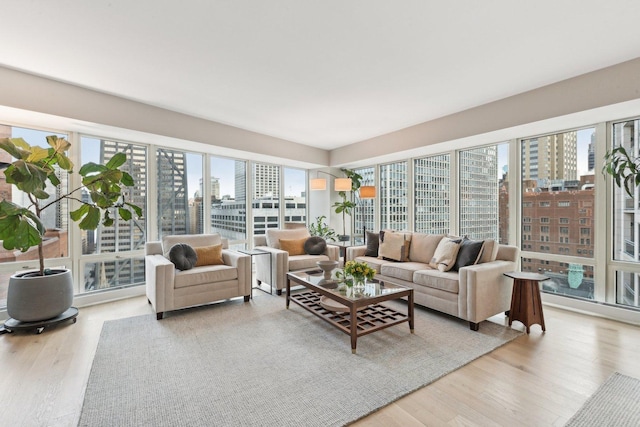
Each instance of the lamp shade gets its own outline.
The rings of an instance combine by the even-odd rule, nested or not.
[[[326,188],[326,179],[322,178],[315,178],[310,180],[310,190],[314,191],[317,190],[325,190]]]
[[[372,199],[376,197],[376,190],[375,186],[363,186],[361,187],[360,188],[360,194],[359,198],[362,199]]]
[[[352,186],[352,182],[350,178],[336,178],[335,180],[334,187],[335,191],[351,191]]]

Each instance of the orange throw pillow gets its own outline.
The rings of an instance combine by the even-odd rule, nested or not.
[[[196,253],[197,257],[196,263],[194,267],[209,265],[225,265],[222,256],[222,243],[221,244],[203,247],[195,247],[193,248]]]
[[[279,239],[281,249],[288,252],[290,256],[299,255],[305,255],[304,243],[307,241],[307,237],[304,238],[295,240],[291,239]]]

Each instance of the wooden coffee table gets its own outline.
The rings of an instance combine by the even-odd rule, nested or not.
[[[356,353],[357,338],[407,321],[412,334],[414,331],[414,302],[413,289],[387,281],[373,280],[367,282],[363,292],[354,293],[352,288],[348,288],[335,279],[335,269],[331,279],[326,279],[320,269],[287,273],[286,294],[286,306],[288,310],[291,300],[350,336],[352,353]],[[407,313],[402,313],[380,303],[390,300],[397,299],[407,297]],[[291,282],[295,285],[301,285],[308,289],[301,292],[291,293]],[[345,309],[341,311],[324,308],[334,305],[333,302],[343,305]],[[321,304],[321,296],[331,300],[331,304]]]

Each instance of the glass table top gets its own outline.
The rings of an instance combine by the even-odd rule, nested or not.
[[[354,299],[358,299],[374,297],[402,292],[410,288],[384,280],[379,280],[375,278],[371,280],[366,280],[364,287],[354,292],[353,286],[347,286],[343,279],[337,278],[336,273],[342,269],[334,269],[331,274],[330,278],[325,277],[323,271],[318,269],[303,271],[293,272],[287,273],[297,279],[345,298]]]

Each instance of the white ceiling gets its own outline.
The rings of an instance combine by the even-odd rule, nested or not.
[[[2,15],[2,37],[0,41],[0,65],[308,145],[331,149],[440,117],[640,56],[640,2],[636,0],[555,0],[551,1],[477,0],[331,0],[319,1],[297,0],[133,0],[0,0]]]

